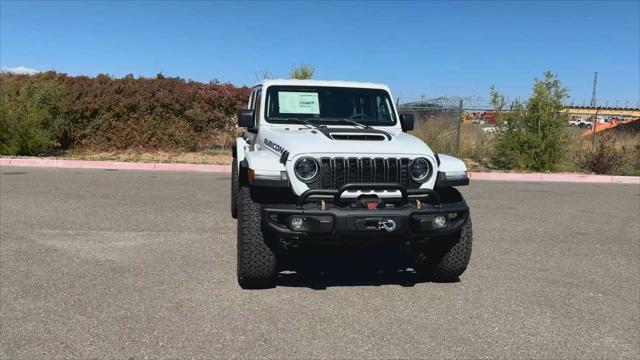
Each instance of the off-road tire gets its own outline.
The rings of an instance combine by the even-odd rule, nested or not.
[[[231,187],[231,197],[230,201],[231,215],[234,219],[238,219],[238,202],[237,197],[238,199],[239,183],[239,174],[237,162],[234,157],[232,162]]]
[[[267,245],[261,226],[261,222],[260,205],[252,201],[250,190],[248,187],[240,187],[238,194],[237,251],[237,279],[240,286],[244,289],[258,289],[274,287],[277,272],[276,267],[276,257],[271,248]]]
[[[463,226],[461,231],[451,236],[439,239],[435,238],[430,240],[427,244],[418,251],[416,269],[420,275],[425,276],[444,281],[451,281],[455,280],[464,273],[469,263],[472,250],[472,241],[473,235],[471,218],[469,217]]]

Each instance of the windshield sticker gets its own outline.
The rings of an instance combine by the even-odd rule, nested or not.
[[[314,92],[294,92],[278,91],[279,113],[284,114],[320,114],[319,106],[318,93]]]

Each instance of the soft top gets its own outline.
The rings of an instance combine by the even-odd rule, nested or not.
[[[384,84],[352,81],[330,80],[308,80],[286,79],[266,79],[259,82],[253,86],[269,86],[273,85],[290,86],[314,86],[337,87],[359,88],[380,89],[389,91],[389,87]]]

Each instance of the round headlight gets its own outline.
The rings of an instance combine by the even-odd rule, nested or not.
[[[411,162],[410,169],[411,178],[417,182],[424,182],[428,179],[431,174],[431,166],[428,160],[424,158],[416,158]]]
[[[316,178],[319,173],[319,167],[318,163],[315,159],[308,157],[304,157],[298,160],[297,160],[294,166],[294,171],[296,175],[301,181],[306,182],[311,182]]]

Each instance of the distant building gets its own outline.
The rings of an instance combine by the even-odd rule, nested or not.
[[[567,106],[565,111],[570,118],[589,118],[597,116],[600,117],[625,118],[640,118],[640,108],[611,107],[602,107],[580,106]]]

